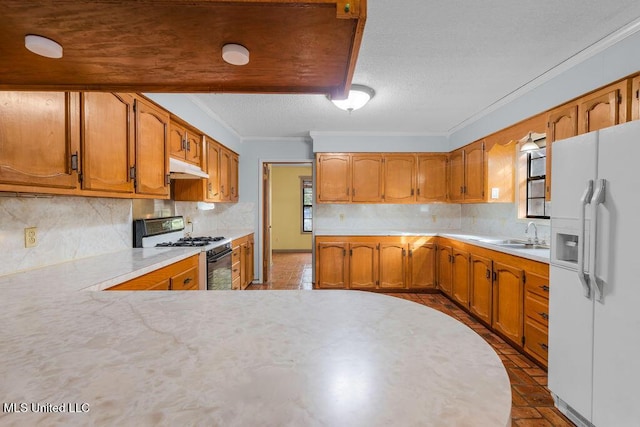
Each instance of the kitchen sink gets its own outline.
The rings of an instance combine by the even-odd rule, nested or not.
[[[526,240],[518,239],[478,239],[478,241],[503,247],[517,249],[550,249],[549,245],[543,244],[535,244]]]

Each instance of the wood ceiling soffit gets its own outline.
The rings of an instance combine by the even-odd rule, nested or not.
[[[366,20],[366,0],[310,0],[299,2],[276,0],[218,0],[194,1],[142,0],[133,2],[122,0],[87,1],[83,0],[35,1],[10,0],[0,2],[0,58],[0,90],[83,90],[151,92],[317,93],[341,96],[350,88]],[[63,46],[64,56],[60,59],[43,58],[30,52],[23,46],[26,34],[37,34],[54,40]],[[250,50],[250,63],[244,66],[233,66],[222,61],[221,50],[225,43],[239,43]]]

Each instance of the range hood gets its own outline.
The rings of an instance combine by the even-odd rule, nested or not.
[[[170,175],[171,179],[194,179],[209,178],[209,175],[196,166],[180,160],[172,158],[170,158]]]

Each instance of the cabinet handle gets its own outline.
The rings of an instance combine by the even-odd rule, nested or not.
[[[411,248],[409,251],[409,257],[412,257],[413,252]]]
[[[192,280],[193,279],[189,277],[183,280],[183,284],[187,284],[191,282]]]
[[[543,291],[548,292],[549,290],[549,286],[545,285],[540,286],[538,287],[541,288]]]
[[[348,186],[346,189],[346,195],[349,196],[350,194],[350,190]]]
[[[491,271],[488,269],[486,269],[486,277],[488,280],[491,276]]]
[[[417,195],[420,196],[421,195],[420,190],[420,188],[418,188],[417,191]]]
[[[356,195],[356,191],[355,187],[352,191],[352,196],[355,196]]]
[[[464,192],[464,187],[462,186],[460,186],[460,194],[462,195]]]
[[[187,142],[185,137],[181,142],[181,146],[182,150],[185,150],[186,151],[187,146]]]
[[[414,190],[412,187],[411,192],[411,196],[415,195],[414,194]]]
[[[190,148],[190,141],[188,140],[187,139],[186,148],[187,151],[191,151]]]
[[[231,194],[235,194],[235,187],[231,187]]]
[[[212,190],[212,183],[208,183],[208,191],[211,192]]]
[[[406,250],[404,249],[402,249],[402,256],[404,257],[406,254]]]
[[[543,343],[539,343],[540,347],[544,350],[547,351],[548,349],[548,345],[547,345]]]
[[[549,319],[549,315],[548,314],[544,312],[539,312],[541,313],[537,313],[544,319],[547,320]]]

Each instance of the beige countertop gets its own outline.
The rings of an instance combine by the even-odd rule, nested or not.
[[[132,279],[200,253],[204,248],[153,247],[155,248],[132,248],[112,253],[75,260],[8,275],[0,276],[0,290],[17,286],[41,289],[45,287],[50,287],[61,291],[86,290],[101,290]],[[246,235],[253,233],[253,230],[215,230],[205,235],[215,236],[222,235],[226,239],[216,244],[222,244]]]
[[[165,292],[67,292],[45,287],[36,292],[20,286],[3,290],[0,339],[0,393],[5,404],[14,403],[14,411],[0,413],[0,424],[11,426],[36,425],[111,425],[338,426],[440,425],[455,426],[510,426],[511,394],[508,376],[497,354],[479,335],[455,319],[425,306],[385,295],[353,291]]]

